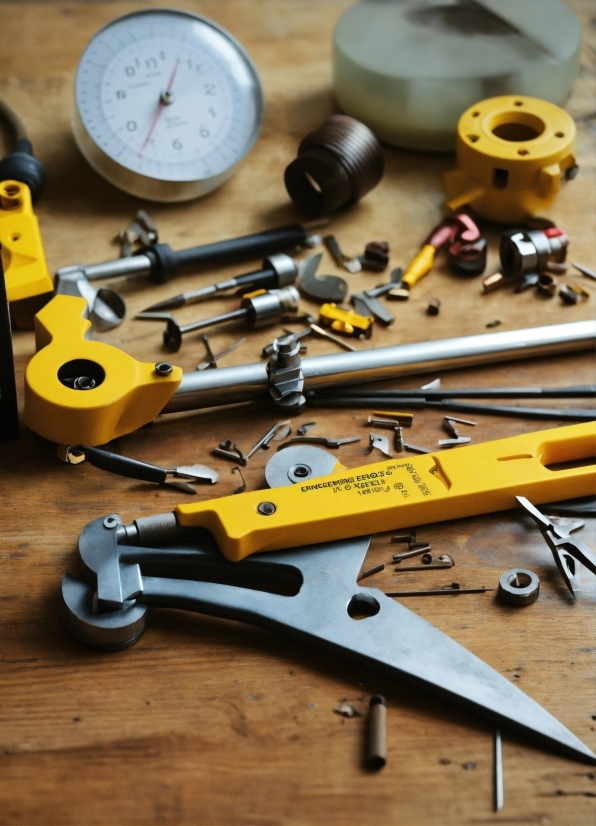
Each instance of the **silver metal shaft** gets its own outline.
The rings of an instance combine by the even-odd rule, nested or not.
[[[81,268],[86,276],[90,281],[107,279],[131,275],[149,275],[151,271],[151,261],[147,255],[136,255],[128,257],[96,264],[84,266]]]
[[[596,320],[591,320],[417,343],[334,354],[302,359],[302,367],[306,391],[322,388],[330,385],[367,383],[372,381],[490,363],[592,349],[596,341]],[[185,373],[180,385],[164,409],[164,413],[204,408],[262,398],[267,391],[268,379],[266,363],[258,363],[207,371]]]
[[[180,332],[183,333],[192,332],[222,323],[240,319],[245,319],[248,314],[247,308],[240,308],[240,309],[209,318],[200,320],[180,327]]]

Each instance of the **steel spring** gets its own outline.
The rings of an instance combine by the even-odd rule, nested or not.
[[[380,143],[368,127],[350,116],[336,114],[329,116],[321,126],[303,139],[298,149],[298,156],[285,170],[285,185],[291,198],[303,212],[313,217],[324,217],[337,210],[354,204],[377,185],[384,173],[384,160]]]

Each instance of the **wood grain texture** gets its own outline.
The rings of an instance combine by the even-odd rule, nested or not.
[[[24,429],[19,443],[0,446],[0,824],[278,824],[462,826],[495,822],[585,826],[595,823],[596,769],[557,756],[504,732],[505,809],[497,816],[492,811],[492,733],[489,725],[447,705],[309,646],[237,623],[165,610],[153,610],[145,635],[135,647],[119,654],[95,654],[72,641],[61,627],[59,589],[64,570],[76,571],[76,541],[83,524],[102,514],[118,511],[125,520],[172,508],[185,494],[108,475],[88,465],[69,467],[58,462],[53,446]],[[432,587],[456,579],[466,586],[496,586],[501,572],[517,564],[541,576],[541,599],[528,609],[508,609],[490,595],[409,599],[406,604],[512,680],[594,749],[596,745],[594,577],[583,571],[581,599],[573,605],[537,530],[516,512],[511,512],[419,528],[436,553],[450,553],[456,560],[455,572],[396,575],[390,566],[366,583],[383,589]],[[330,86],[331,29],[348,0],[186,0],[185,7],[214,19],[239,38],[256,62],[264,86],[266,110],[261,139],[236,175],[209,198],[183,205],[148,205],[163,240],[179,248],[301,219],[285,193],[282,174],[301,138],[334,109]],[[0,6],[1,97],[18,110],[48,171],[47,188],[37,208],[51,271],[75,262],[93,263],[116,255],[110,240],[142,204],[111,187],[91,170],[77,151],[69,127],[74,71],[83,46],[98,28],[117,15],[151,3],[4,2]],[[487,322],[499,317],[502,330],[594,317],[594,298],[576,307],[503,292],[481,297],[478,282],[457,279],[440,266],[417,286],[408,304],[394,306],[397,319],[391,329],[374,331],[374,346],[485,332]],[[393,266],[407,263],[441,213],[441,173],[453,165],[453,157],[385,149],[387,172],[379,187],[351,211],[333,218],[332,229],[346,250],[358,254],[370,239],[390,240]],[[163,419],[115,443],[121,453],[161,464],[207,461],[221,473],[216,495],[228,495],[239,483],[229,464],[208,455],[218,441],[230,437],[246,450],[279,416],[256,404]],[[594,267],[596,148],[593,1],[569,0],[586,26],[582,70],[567,108],[578,122],[579,177],[564,189],[549,215],[570,233],[573,259]],[[594,382],[593,357],[586,353],[443,374],[445,386],[548,385]],[[386,695],[389,721],[388,765],[377,775],[363,771],[365,712],[372,692]],[[317,420],[317,432],[332,436],[363,435],[363,442],[343,447],[337,456],[349,468],[365,463],[366,411],[311,411],[301,421]],[[145,360],[161,360],[160,325],[128,321],[102,338]],[[132,281],[124,286],[131,316],[147,304],[213,280],[211,272],[153,288]],[[546,422],[481,416],[472,436],[481,441],[549,427]],[[416,413],[410,441],[431,447],[442,434],[437,412]],[[256,332],[221,364],[255,362],[274,331]],[[30,331],[14,333],[19,385],[35,346]],[[186,341],[175,360],[187,371],[205,356],[199,338]],[[244,472],[250,489],[263,487],[267,453],[261,452]],[[178,312],[182,322],[226,309],[231,303],[220,301]],[[390,559],[388,536],[374,539],[365,567]],[[234,329],[212,332],[213,347],[219,351],[244,333]],[[362,716],[344,719],[331,711],[341,701],[352,703]],[[377,284],[382,276],[347,276],[355,289]],[[326,342],[309,339],[309,355],[334,351]],[[425,316],[429,297],[443,301],[439,317]],[[492,267],[496,262],[497,227],[489,227]],[[217,276],[233,275],[252,266],[219,269]],[[586,526],[582,537],[594,548],[593,527]],[[415,376],[401,386],[419,386]]]

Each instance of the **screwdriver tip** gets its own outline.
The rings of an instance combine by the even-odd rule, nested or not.
[[[183,295],[180,295],[158,302],[143,310],[142,313],[156,312],[166,310],[179,308],[185,305],[185,301]]]
[[[151,312],[146,310],[139,313],[134,316],[135,320],[169,321],[170,320],[174,320],[172,315],[169,313],[163,312]]]

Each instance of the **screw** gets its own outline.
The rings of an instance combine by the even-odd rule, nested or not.
[[[294,475],[298,477],[303,478],[309,476],[310,470],[307,466],[303,465],[297,465],[294,469]]]
[[[166,362],[161,362],[156,364],[155,365],[155,372],[160,376],[167,376],[171,374],[173,370],[173,364]]]
[[[257,508],[257,512],[261,515],[273,515],[276,511],[276,507],[273,503],[269,502],[261,502]]]
[[[96,385],[95,380],[86,376],[80,376],[75,379],[73,383],[73,388],[77,390],[88,390],[93,389]]]

